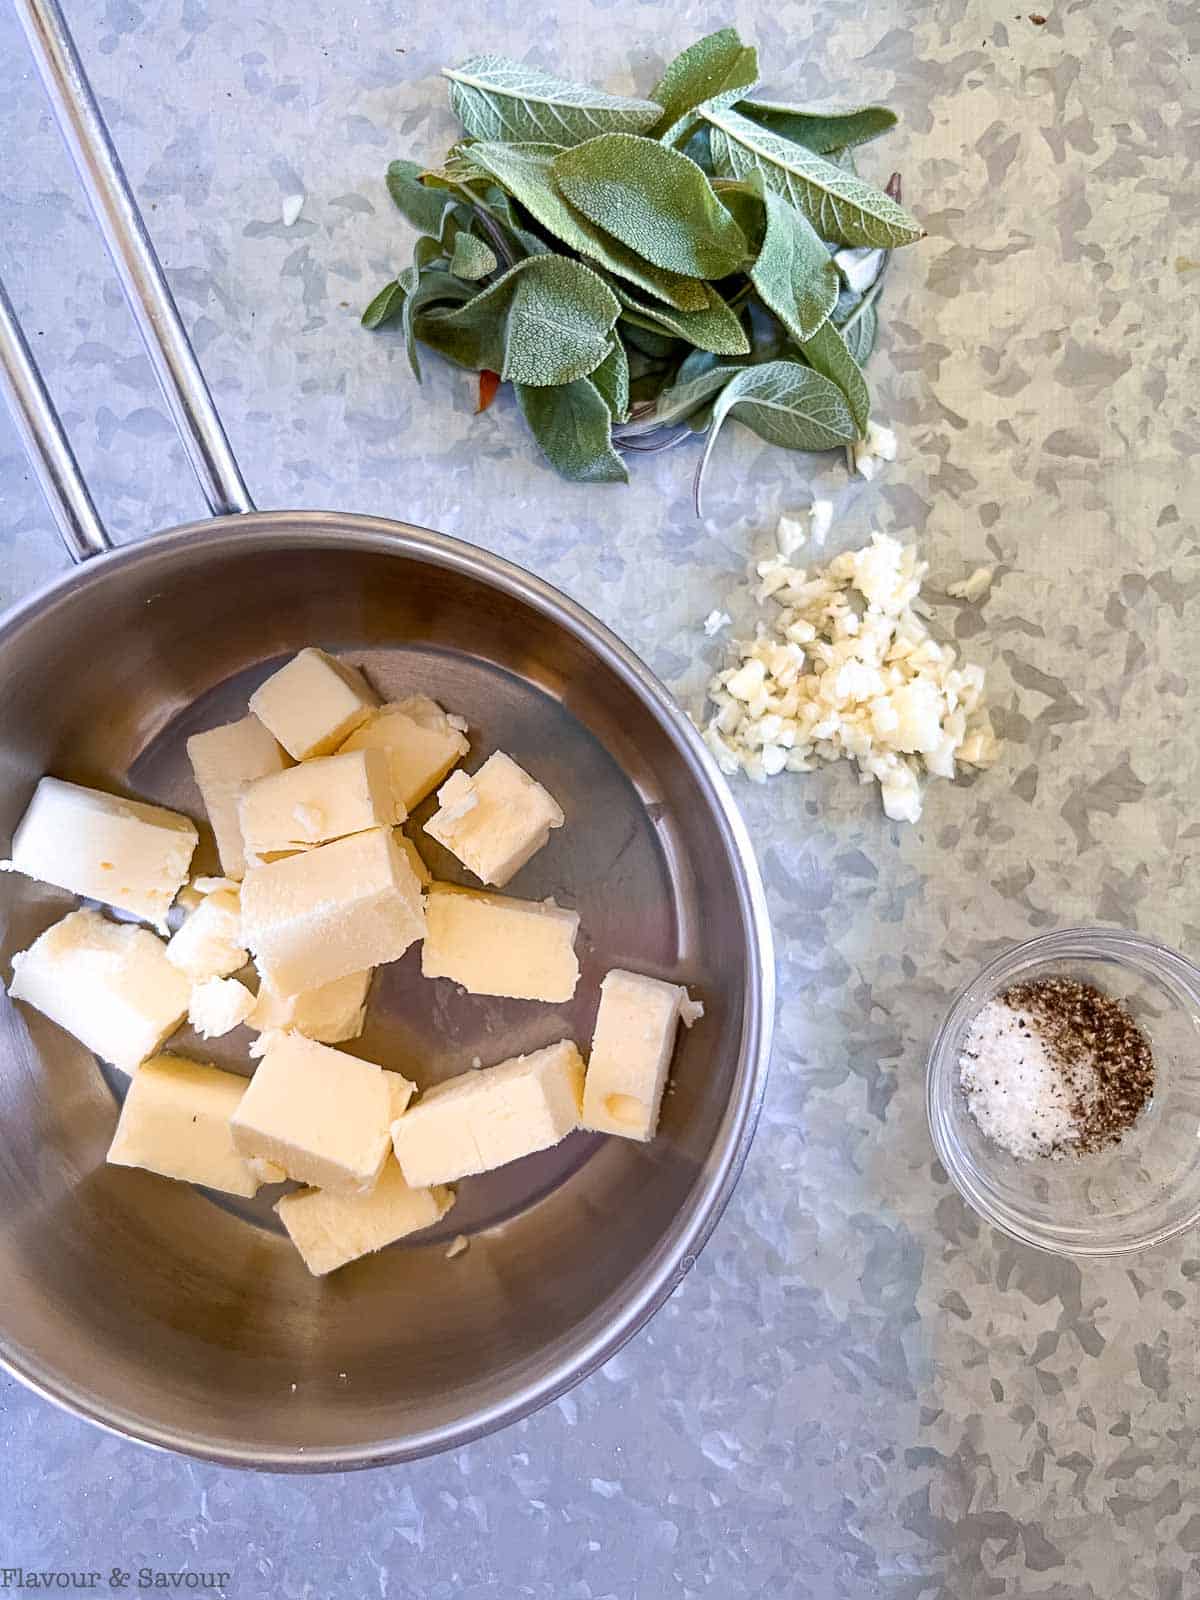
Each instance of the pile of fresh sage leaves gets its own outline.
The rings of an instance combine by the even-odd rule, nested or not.
[[[480,410],[507,380],[540,447],[561,475],[581,482],[627,481],[621,452],[659,449],[700,433],[708,434],[696,478],[696,507],[717,433],[730,416],[774,444],[810,452],[845,447],[866,436],[871,398],[862,371],[876,336],[878,298],[889,251],[923,237],[920,225],[900,204],[897,176],[881,191],[856,175],[853,149],[892,128],[897,118],[881,106],[828,113],[751,97],[758,71],[756,51],[728,27],[700,40],[672,62],[646,101],[616,96],[489,54],[447,70],[451,104],[467,134],[435,169],[397,160],[388,169],[389,194],[419,234],[411,263],[375,297],[361,319],[370,330],[399,320],[413,372],[419,379],[418,342],[480,375]]]

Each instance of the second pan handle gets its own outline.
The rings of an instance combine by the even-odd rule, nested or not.
[[[112,547],[55,408],[4,286],[0,281],[0,392],[4,395],[33,470],[70,555],[77,563]]]
[[[189,461],[214,515],[253,511],[254,507],[205,380],[57,0],[13,0],[57,122],[75,164]]]

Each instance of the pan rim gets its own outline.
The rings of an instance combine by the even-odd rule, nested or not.
[[[269,547],[351,548],[426,560],[484,582],[548,615],[615,672],[644,703],[685,761],[697,792],[714,815],[734,874],[748,957],[740,1047],[734,1084],[715,1142],[684,1207],[619,1293],[619,1305],[599,1309],[539,1362],[541,1375],[520,1368],[496,1398],[456,1419],[416,1433],[399,1433],[369,1444],[265,1448],[187,1432],[115,1405],[46,1370],[32,1352],[14,1350],[0,1331],[0,1365],[38,1395],[122,1438],[221,1465],[273,1472],[345,1471],[422,1459],[472,1442],[528,1416],[570,1390],[618,1352],[651,1319],[690,1270],[727,1206],[747,1160],[765,1093],[775,1015],[774,947],[764,887],[746,823],[698,732],[662,682],[630,647],[588,610],[549,583],[490,551],[413,524],[359,513],[272,510],[190,522],[104,553],[43,583],[0,616],[0,650],[18,632],[112,571],[133,565],[171,565],[175,554],[200,542],[218,547],[257,538]]]

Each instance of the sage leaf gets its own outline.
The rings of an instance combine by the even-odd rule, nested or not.
[[[751,300],[745,310],[745,325],[750,345],[749,353],[737,357],[717,356],[699,349],[693,350],[680,365],[675,374],[674,384],[681,385],[715,368],[729,371],[773,361],[794,358],[795,348],[786,332],[777,320]]]
[[[422,169],[420,180],[423,186],[438,189],[460,190],[466,188],[480,177],[477,167],[468,157],[467,151],[474,148],[474,143],[460,147],[457,154],[448,154],[440,166]]]
[[[443,75],[450,80],[450,103],[471,138],[488,141],[544,141],[565,147],[607,131],[638,132],[653,125],[662,115],[657,102],[624,98],[553,76],[533,67],[497,55],[478,55],[456,68],[443,68]]]
[[[460,230],[455,237],[450,262],[450,270],[455,276],[472,282],[487,276],[497,270],[497,257],[489,246],[469,232]]]
[[[620,423],[625,419],[629,408],[630,371],[628,358],[622,342],[618,338],[613,340],[609,353],[590,375],[590,381],[606,401],[613,423]]]
[[[746,239],[750,254],[758,256],[766,230],[766,213],[764,199],[765,186],[760,175],[755,173],[752,180],[737,180],[725,178],[713,178],[713,188],[722,205],[730,212]]]
[[[647,130],[649,136],[673,145],[698,120],[689,116],[702,102],[728,104],[756,82],[758,73],[757,53],[754,47],[744,45],[734,28],[724,28],[701,39],[685,50],[669,64],[650,97],[664,109],[660,121]]]
[[[745,237],[728,211],[722,206],[705,175],[688,157],[646,138],[616,133],[600,136],[561,152],[553,161],[554,180],[566,200],[593,223],[658,268],[697,278],[721,278],[740,269],[749,253]]]
[[[763,244],[749,275],[759,295],[799,343],[811,339],[830,314],[836,302],[841,281],[827,247],[806,217],[769,188],[764,194],[767,221]]]
[[[645,323],[633,319],[629,313],[623,310],[617,329],[628,346],[631,357],[634,353],[643,358],[642,366],[651,366],[662,373],[667,366],[678,360],[680,341],[665,332],[649,325],[649,319]]]
[[[628,472],[611,442],[612,418],[608,403],[594,382],[585,377],[570,383],[554,387],[515,385],[517,401],[532,433],[549,461],[562,476],[577,482],[628,482]]]
[[[694,377],[726,364],[717,358],[714,354],[697,349],[692,351],[681,364],[673,381],[677,384],[688,382]]]
[[[662,364],[648,364],[641,359],[634,347],[630,346],[630,417],[640,415],[647,406],[651,408],[666,382],[668,374]],[[614,429],[614,442],[620,441],[620,447],[623,448],[627,424]]]
[[[847,445],[857,437],[857,428],[841,393],[827,378],[795,361],[777,361],[736,371],[717,396],[704,452],[697,470],[694,492],[697,515],[702,516],[703,482],[717,437],[725,421],[732,416],[770,443],[790,449],[820,451]]]
[[[449,204],[445,193],[425,186],[418,180],[424,169],[417,163],[395,159],[388,166],[386,180],[388,191],[394,203],[404,216],[419,232],[440,238],[444,214]]]
[[[712,179],[713,174],[708,125],[700,121],[695,125],[695,130],[685,143],[679,146],[684,154]]]
[[[741,179],[759,170],[768,188],[787,200],[806,216],[821,237],[846,244],[892,248],[911,243],[924,235],[915,218],[886,194],[822,157],[759,126],[731,108],[701,109],[710,126],[710,141],[715,169],[722,175]]]
[[[630,421],[618,433],[621,438],[640,436],[687,420],[717,394],[742,367],[736,365],[719,364],[710,367],[664,388],[658,396],[652,409]]]
[[[552,253],[552,247],[540,236],[527,227],[515,211],[510,197],[499,185],[489,181],[482,188],[482,193],[473,188],[469,190],[472,205],[499,226],[514,253],[514,259],[519,259],[521,254],[530,255]]]
[[[891,130],[898,122],[896,114],[881,106],[866,106],[837,111],[810,110],[790,104],[747,98],[736,103],[736,111],[775,134],[819,154],[825,154],[870,142]]]
[[[463,205],[469,209],[489,237],[498,254],[502,248],[505,266],[512,265],[524,256],[551,252],[551,246],[525,226],[514,210],[509,195],[486,175],[471,166],[469,178],[463,182],[444,180],[441,174],[426,174],[427,181],[445,185],[461,196]]]
[[[857,307],[841,330],[842,336],[848,351],[860,368],[866,363],[874,348],[878,329],[878,314],[874,298],[869,298]]]
[[[444,270],[431,270],[421,275],[412,291],[406,296],[402,314],[402,325],[408,362],[414,377],[421,383],[422,377],[417,349],[417,318],[422,312],[440,307],[450,307],[468,301],[475,292],[472,288],[454,278]]]
[[[811,339],[800,342],[799,348],[810,366],[833,383],[842,393],[860,436],[865,438],[870,414],[870,394],[861,370],[838,330],[831,321],[826,321]]]
[[[697,348],[717,354],[739,355],[750,350],[749,342],[738,316],[716,290],[710,287],[710,303],[703,311],[685,312],[657,304],[634,294],[618,283],[610,283],[623,307],[622,319],[640,328],[663,330]]]
[[[751,300],[746,307],[746,321],[751,343],[751,353],[745,364],[761,364],[768,361],[794,358],[795,348],[791,335],[778,318],[757,300]]]
[[[452,306],[470,298],[474,291],[442,270],[424,271],[419,256],[410,267],[376,296],[362,314],[363,327],[377,329],[400,317],[409,365],[419,383],[422,377],[416,346],[415,318],[422,311],[439,305]],[[423,238],[418,244],[430,245],[437,242]]]
[[[471,147],[472,160],[522,206],[536,222],[563,244],[679,309],[703,310],[708,303],[706,286],[699,281],[656,268],[615,239],[608,238],[559,193],[553,175],[553,161],[558,152],[552,145],[481,143]]]
[[[361,326],[372,331],[382,326],[402,313],[406,292],[398,280],[392,280],[370,302],[361,316]]]
[[[363,325],[375,329],[399,316],[402,320],[407,355],[412,372],[419,382],[421,375],[416,346],[413,319],[415,310],[432,298],[429,292],[421,296],[422,272],[443,257],[443,247],[437,239],[422,234],[415,242],[412,260],[396,279],[375,297],[363,314]],[[467,298],[472,291],[454,283],[443,271],[428,287],[440,291],[440,298],[453,303],[460,298]],[[462,289],[461,297],[456,291]]]
[[[620,303],[599,276],[580,262],[551,254],[526,258],[462,306],[449,311],[435,311],[420,317],[417,336],[456,364],[476,370],[487,368],[499,373],[503,380],[530,386],[566,385],[594,370],[609,353],[610,336],[620,311]]]

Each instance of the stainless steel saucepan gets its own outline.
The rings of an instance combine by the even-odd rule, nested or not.
[[[469,718],[475,759],[500,746],[528,763],[562,803],[569,822],[520,878],[522,896],[554,895],[582,912],[582,977],[574,1003],[560,1008],[477,999],[422,980],[413,956],[379,973],[360,1054],[402,1068],[422,1084],[571,1034],[586,1046],[603,971],[620,964],[689,982],[708,1014],[681,1042],[659,1137],[648,1146],[575,1134],[553,1151],[465,1184],[441,1234],[364,1259],[326,1280],[310,1279],[264,1201],[238,1203],[104,1162],[123,1085],[66,1034],[0,995],[0,1357],[28,1385],[100,1424],[148,1443],[234,1464],[274,1469],[335,1469],[416,1458],[487,1433],[557,1396],[615,1352],[686,1274],[725,1206],[747,1154],[764,1088],[773,1010],[773,957],[763,891],[744,826],[694,730],[649,670],[590,614],[538,579],[472,546],[396,521],[320,511],[254,511],[55,0],[18,0],[17,9],[213,517],[112,550],[9,305],[0,295],[0,371],[20,429],[76,567],[0,619],[0,854],[43,772],[199,811],[184,748],[188,734],[243,714],[248,693],[291,652],[312,642],[348,654],[387,696],[425,690]],[[0,959],[7,960],[68,908],[66,897],[13,875],[0,875]],[[448,1261],[446,1240],[467,1233],[470,1250]]]

